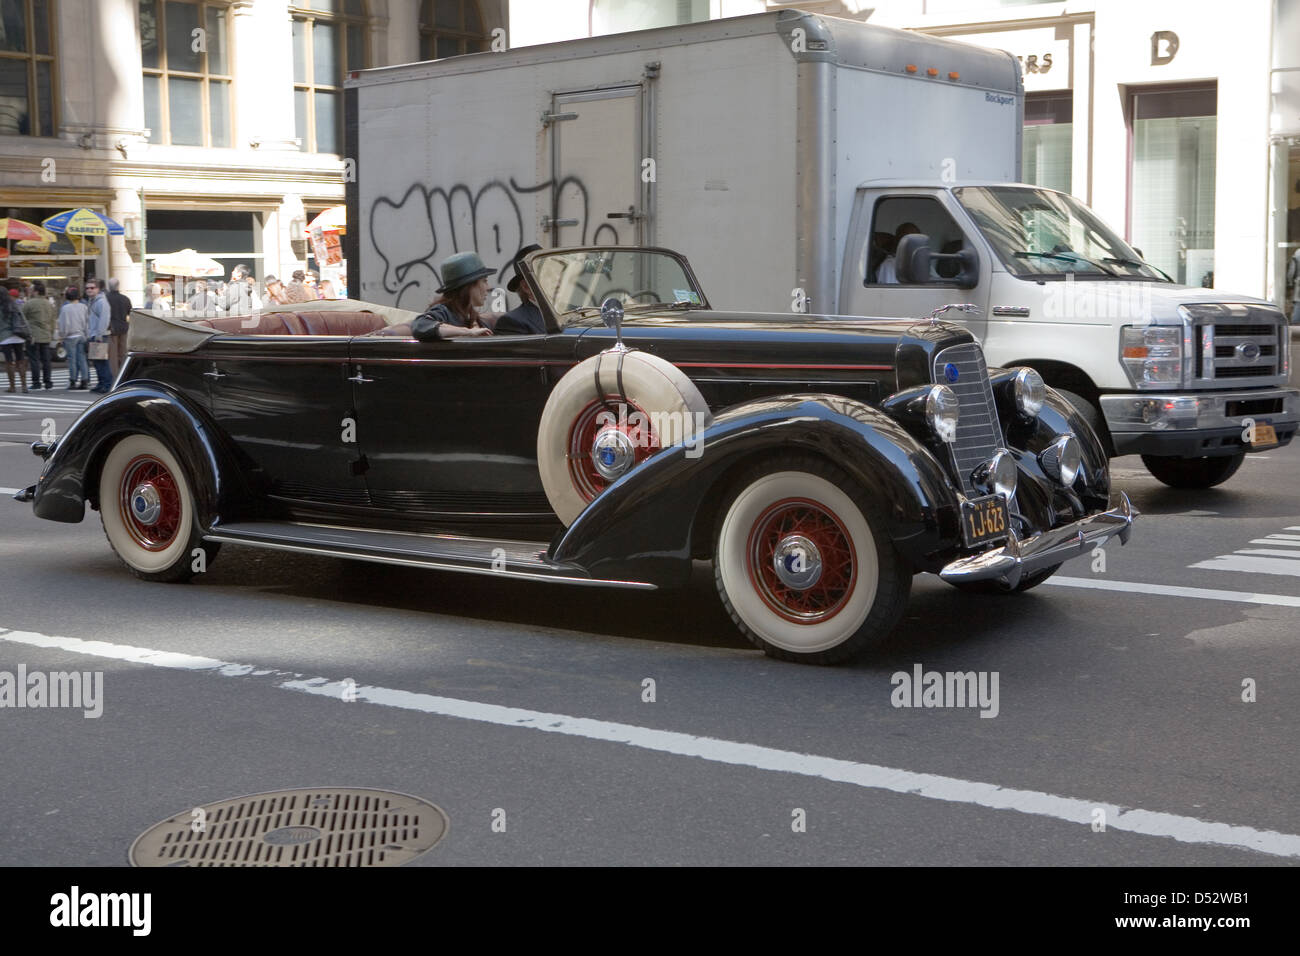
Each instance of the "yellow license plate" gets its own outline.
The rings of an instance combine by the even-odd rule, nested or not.
[[[1252,449],[1262,449],[1276,445],[1278,440],[1276,435],[1276,431],[1272,425],[1263,423],[1256,423],[1254,426],[1254,440],[1251,444]]]
[[[1009,520],[1006,499],[999,495],[990,496],[963,502],[961,514],[962,531],[965,544],[969,547],[1006,537],[1008,532]]]

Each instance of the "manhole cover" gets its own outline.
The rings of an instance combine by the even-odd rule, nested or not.
[[[441,808],[413,796],[389,791],[353,788],[283,790],[235,798],[194,808],[153,826],[135,840],[128,854],[133,865],[143,867],[180,866],[399,866],[430,850],[446,833],[449,821]]]

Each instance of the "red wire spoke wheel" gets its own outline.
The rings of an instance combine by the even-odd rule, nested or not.
[[[123,472],[118,503],[124,525],[139,546],[150,551],[161,551],[170,544],[179,529],[182,509],[175,478],[163,463],[151,455],[141,455],[131,461]]]
[[[590,501],[625,472],[661,449],[658,437],[654,432],[652,420],[641,408],[614,395],[606,395],[603,400],[593,400],[576,417],[570,432],[568,459],[571,479],[578,492],[586,501]]]
[[[791,498],[773,504],[754,524],[748,548],[751,584],[772,610],[786,620],[807,624],[829,619],[841,611],[851,595],[856,579],[856,556],[849,532],[833,511],[809,499]]]
[[[755,466],[736,477],[718,525],[714,554],[715,582],[723,605],[744,636],[770,656],[804,663],[831,664],[848,660],[884,640],[902,616],[910,590],[913,569],[894,548],[884,519],[869,493],[829,462],[818,458],[797,456]]]

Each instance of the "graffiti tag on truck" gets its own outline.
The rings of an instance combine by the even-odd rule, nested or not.
[[[418,183],[411,185],[399,199],[381,195],[371,203],[368,218],[368,238],[382,263],[381,287],[402,308],[424,310],[442,284],[435,264],[454,253],[475,250],[494,272],[493,283],[502,286],[512,274],[510,264],[514,254],[528,242],[549,242],[549,235],[539,237],[540,225],[533,215],[537,194],[545,194],[547,214],[561,220],[576,220],[576,224],[562,227],[561,244],[584,245],[589,242],[620,243],[616,227],[603,221],[589,234],[589,197],[587,187],[578,177],[572,176],[528,186],[494,179],[476,189],[464,183],[430,188]],[[529,210],[527,222],[523,209]]]

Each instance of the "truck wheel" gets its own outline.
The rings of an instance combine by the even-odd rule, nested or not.
[[[830,664],[842,662],[885,640],[901,616],[910,594],[912,571],[893,546],[878,509],[841,471],[817,459],[797,459],[777,465],[769,464],[744,474],[723,514],[717,534],[714,556],[716,586],[724,607],[745,637],[771,657],[803,663]]]
[[[537,454],[539,472],[547,498],[559,518],[567,527],[597,495],[629,470],[659,450],[685,440],[710,421],[708,405],[693,382],[681,370],[665,360],[641,351],[605,352],[586,359],[568,372],[557,384],[545,404],[538,431]]]
[[[1043,583],[1058,571],[1063,566],[1059,564],[1024,576],[1015,587],[1009,587],[997,581],[981,581],[960,583],[956,582],[950,582],[958,589],[967,593],[993,595],[1003,595],[1023,593],[1032,589]]]
[[[195,549],[203,547],[206,563],[215,557],[218,543],[204,543],[197,523],[193,492],[181,466],[166,446],[151,436],[136,433],[121,440],[111,449],[101,469],[99,481],[99,509],[105,534],[118,557],[135,576],[147,580],[169,582],[188,580],[194,573]]]
[[[1171,487],[1181,489],[1205,489],[1219,485],[1234,475],[1245,459],[1245,452],[1229,456],[1201,457],[1177,457],[1142,455],[1142,461],[1155,478]]]

